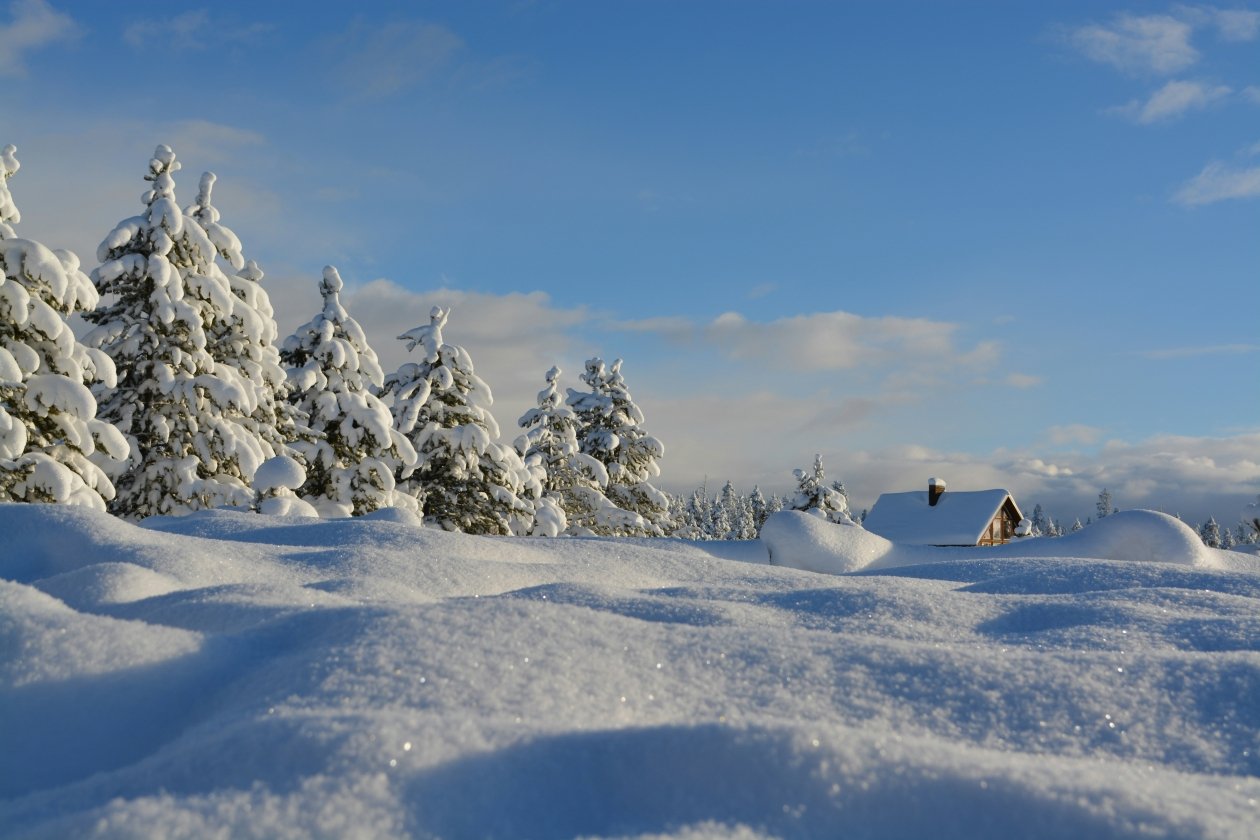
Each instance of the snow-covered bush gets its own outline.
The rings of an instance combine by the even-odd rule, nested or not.
[[[316,508],[296,495],[306,480],[306,471],[298,461],[289,456],[279,455],[265,461],[255,473],[254,486],[257,496],[256,509],[262,514],[288,516],[319,516]]]
[[[642,429],[643,414],[630,395],[620,371],[622,360],[618,359],[607,369],[601,358],[587,360],[582,378],[590,390],[586,392],[568,390],[567,405],[572,408],[579,422],[578,437],[581,451],[602,463],[609,474],[605,494],[616,507],[636,514],[644,521],[640,529],[625,532],[634,536],[659,536],[672,531],[669,513],[669,497],[652,485],[650,480],[660,474],[658,459],[663,456],[664,448],[660,441]]]
[[[97,402],[89,387],[97,383],[114,384],[116,371],[108,355],[78,343],[66,320],[70,314],[92,309],[98,301],[97,291],[79,268],[79,258],[68,251],[52,251],[38,242],[18,238],[13,227],[21,220],[7,183],[19,168],[14,145],[0,150],[0,500],[79,504],[102,510],[116,492],[107,476],[92,458],[114,463],[127,456],[128,444],[113,426],[97,417]]]
[[[326,266],[319,288],[324,301],[321,312],[285,340],[279,356],[288,369],[289,399],[305,419],[315,439],[294,444],[306,464],[306,479],[298,494],[328,517],[359,515],[385,507],[400,507],[414,511],[417,507],[414,497],[396,489],[395,474],[407,475],[416,460],[416,452],[405,436],[395,431],[390,411],[372,390],[383,385],[382,370],[361,326],[352,318],[339,301],[343,282],[335,267]]]
[[[444,343],[442,331],[450,314],[448,309],[433,307],[429,322],[401,335],[409,351],[422,347],[421,360],[404,364],[387,379],[381,393],[393,398],[395,430],[408,439],[418,455],[415,468],[408,476],[400,476],[400,488],[421,500],[426,522],[448,530],[479,534],[525,535],[534,528],[535,500],[542,494],[541,484],[514,449],[498,442],[499,428],[489,408],[494,401],[488,385],[476,375],[470,356],[464,348]]]

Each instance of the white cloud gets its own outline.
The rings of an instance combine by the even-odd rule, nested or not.
[[[1004,380],[1005,384],[1011,387],[1019,389],[1027,389],[1035,387],[1039,385],[1043,382],[1043,378],[1039,376],[1015,372],[1007,375]]]
[[[223,163],[237,159],[241,149],[266,145],[267,141],[265,136],[255,131],[200,119],[177,121],[168,125],[161,136],[163,142],[171,147],[181,158],[196,162],[198,166]]]
[[[0,25],[0,77],[20,77],[26,74],[25,59],[26,53],[60,42],[71,40],[78,36],[79,28],[70,16],[57,11],[44,0],[14,0],[9,5],[10,23]]]
[[[1235,355],[1260,352],[1260,345],[1241,343],[1234,344],[1172,348],[1153,350],[1141,354],[1146,358],[1155,359],[1191,358],[1212,355]]]
[[[1202,110],[1228,97],[1232,92],[1231,87],[1220,85],[1206,85],[1198,82],[1182,81],[1170,81],[1150,96],[1145,103],[1133,101],[1112,111],[1144,125],[1175,120],[1191,111]]]
[[[331,50],[341,58],[333,62],[338,83],[360,95],[384,97],[394,94],[431,79],[435,74],[449,66],[456,55],[464,46],[463,39],[441,25],[417,21],[398,21],[371,26],[361,18],[345,35],[331,43]]]
[[[1069,444],[1084,444],[1089,445],[1098,442],[1101,438],[1104,431],[1100,428],[1083,424],[1056,425],[1047,430],[1046,437],[1051,444],[1058,446]]]
[[[134,21],[125,28],[123,34],[124,40],[133,47],[141,48],[154,43],[172,44],[182,49],[207,49],[218,44],[243,41],[269,31],[272,27],[261,23],[236,25],[217,18],[212,20],[206,9],[189,10],[169,18],[149,19]]]
[[[1142,16],[1121,14],[1109,24],[1091,24],[1068,32],[1068,41],[1085,56],[1097,62],[1109,64],[1126,73],[1151,73],[1167,75],[1179,72],[1194,64],[1200,56],[1190,42],[1194,27],[1185,21],[1169,15]]]
[[[870,318],[838,311],[781,318],[770,322],[753,322],[737,312],[727,312],[705,325],[678,319],[631,322],[616,325],[623,329],[655,331],[670,339],[710,342],[730,358],[773,367],[787,366],[807,371],[838,371],[866,367],[886,368],[907,365],[917,370],[962,367],[984,367],[995,362],[997,345],[983,342],[970,349],[960,348],[955,340],[959,325],[919,318],[885,317]]]
[[[136,21],[127,26],[123,34],[124,40],[134,47],[142,47],[156,41],[175,41],[181,44],[196,46],[200,43],[194,36],[206,28],[209,21],[209,14],[203,9],[188,11],[171,18]]]
[[[1224,9],[1208,6],[1183,6],[1175,8],[1178,16],[1198,27],[1215,29],[1220,39],[1230,42],[1246,42],[1254,40],[1260,35],[1260,13],[1245,9]]]
[[[1220,162],[1211,162],[1199,174],[1182,186],[1174,196],[1175,202],[1190,206],[1204,205],[1231,199],[1244,199],[1260,197],[1260,167],[1244,168],[1234,168]]]

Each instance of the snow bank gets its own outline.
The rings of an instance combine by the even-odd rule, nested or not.
[[[1251,568],[1238,553],[1207,548],[1193,529],[1174,517],[1153,511],[1135,510],[1113,514],[1080,531],[1062,537],[1019,540],[999,547],[949,548],[897,544],[856,527],[833,525],[820,518],[791,510],[772,515],[763,528],[762,535],[771,563],[819,572],[839,574],[871,569],[888,569],[901,566],[968,559],[987,560],[1018,558],[1030,559],[1062,557],[1166,563],[1205,568]]]
[[[212,510],[131,525],[89,510],[0,504],[0,835],[6,838],[115,837],[884,837],[1250,837],[1260,814],[1260,569],[1211,568],[1199,558],[1193,565],[961,549],[904,551],[859,530],[796,516],[777,517],[763,545],[653,540],[479,538],[417,527],[402,514],[330,522]],[[1118,518],[1117,531],[1135,530],[1150,543],[1143,557],[1181,556],[1176,530],[1156,518]],[[824,576],[776,565],[790,557],[864,573]],[[1118,552],[1097,536],[1087,550]]]

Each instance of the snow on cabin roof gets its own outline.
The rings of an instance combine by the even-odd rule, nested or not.
[[[935,506],[929,506],[927,490],[881,494],[862,524],[866,529],[895,543],[944,546],[951,545],[976,545],[987,528],[1010,494],[1004,488],[978,491],[948,491],[942,494]]]

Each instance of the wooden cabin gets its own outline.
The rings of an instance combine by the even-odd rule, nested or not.
[[[1023,516],[1009,492],[1002,489],[946,492],[946,482],[932,477],[926,491],[887,493],[880,496],[862,524],[866,529],[895,543],[940,546],[985,546],[1005,544],[1012,539]]]

